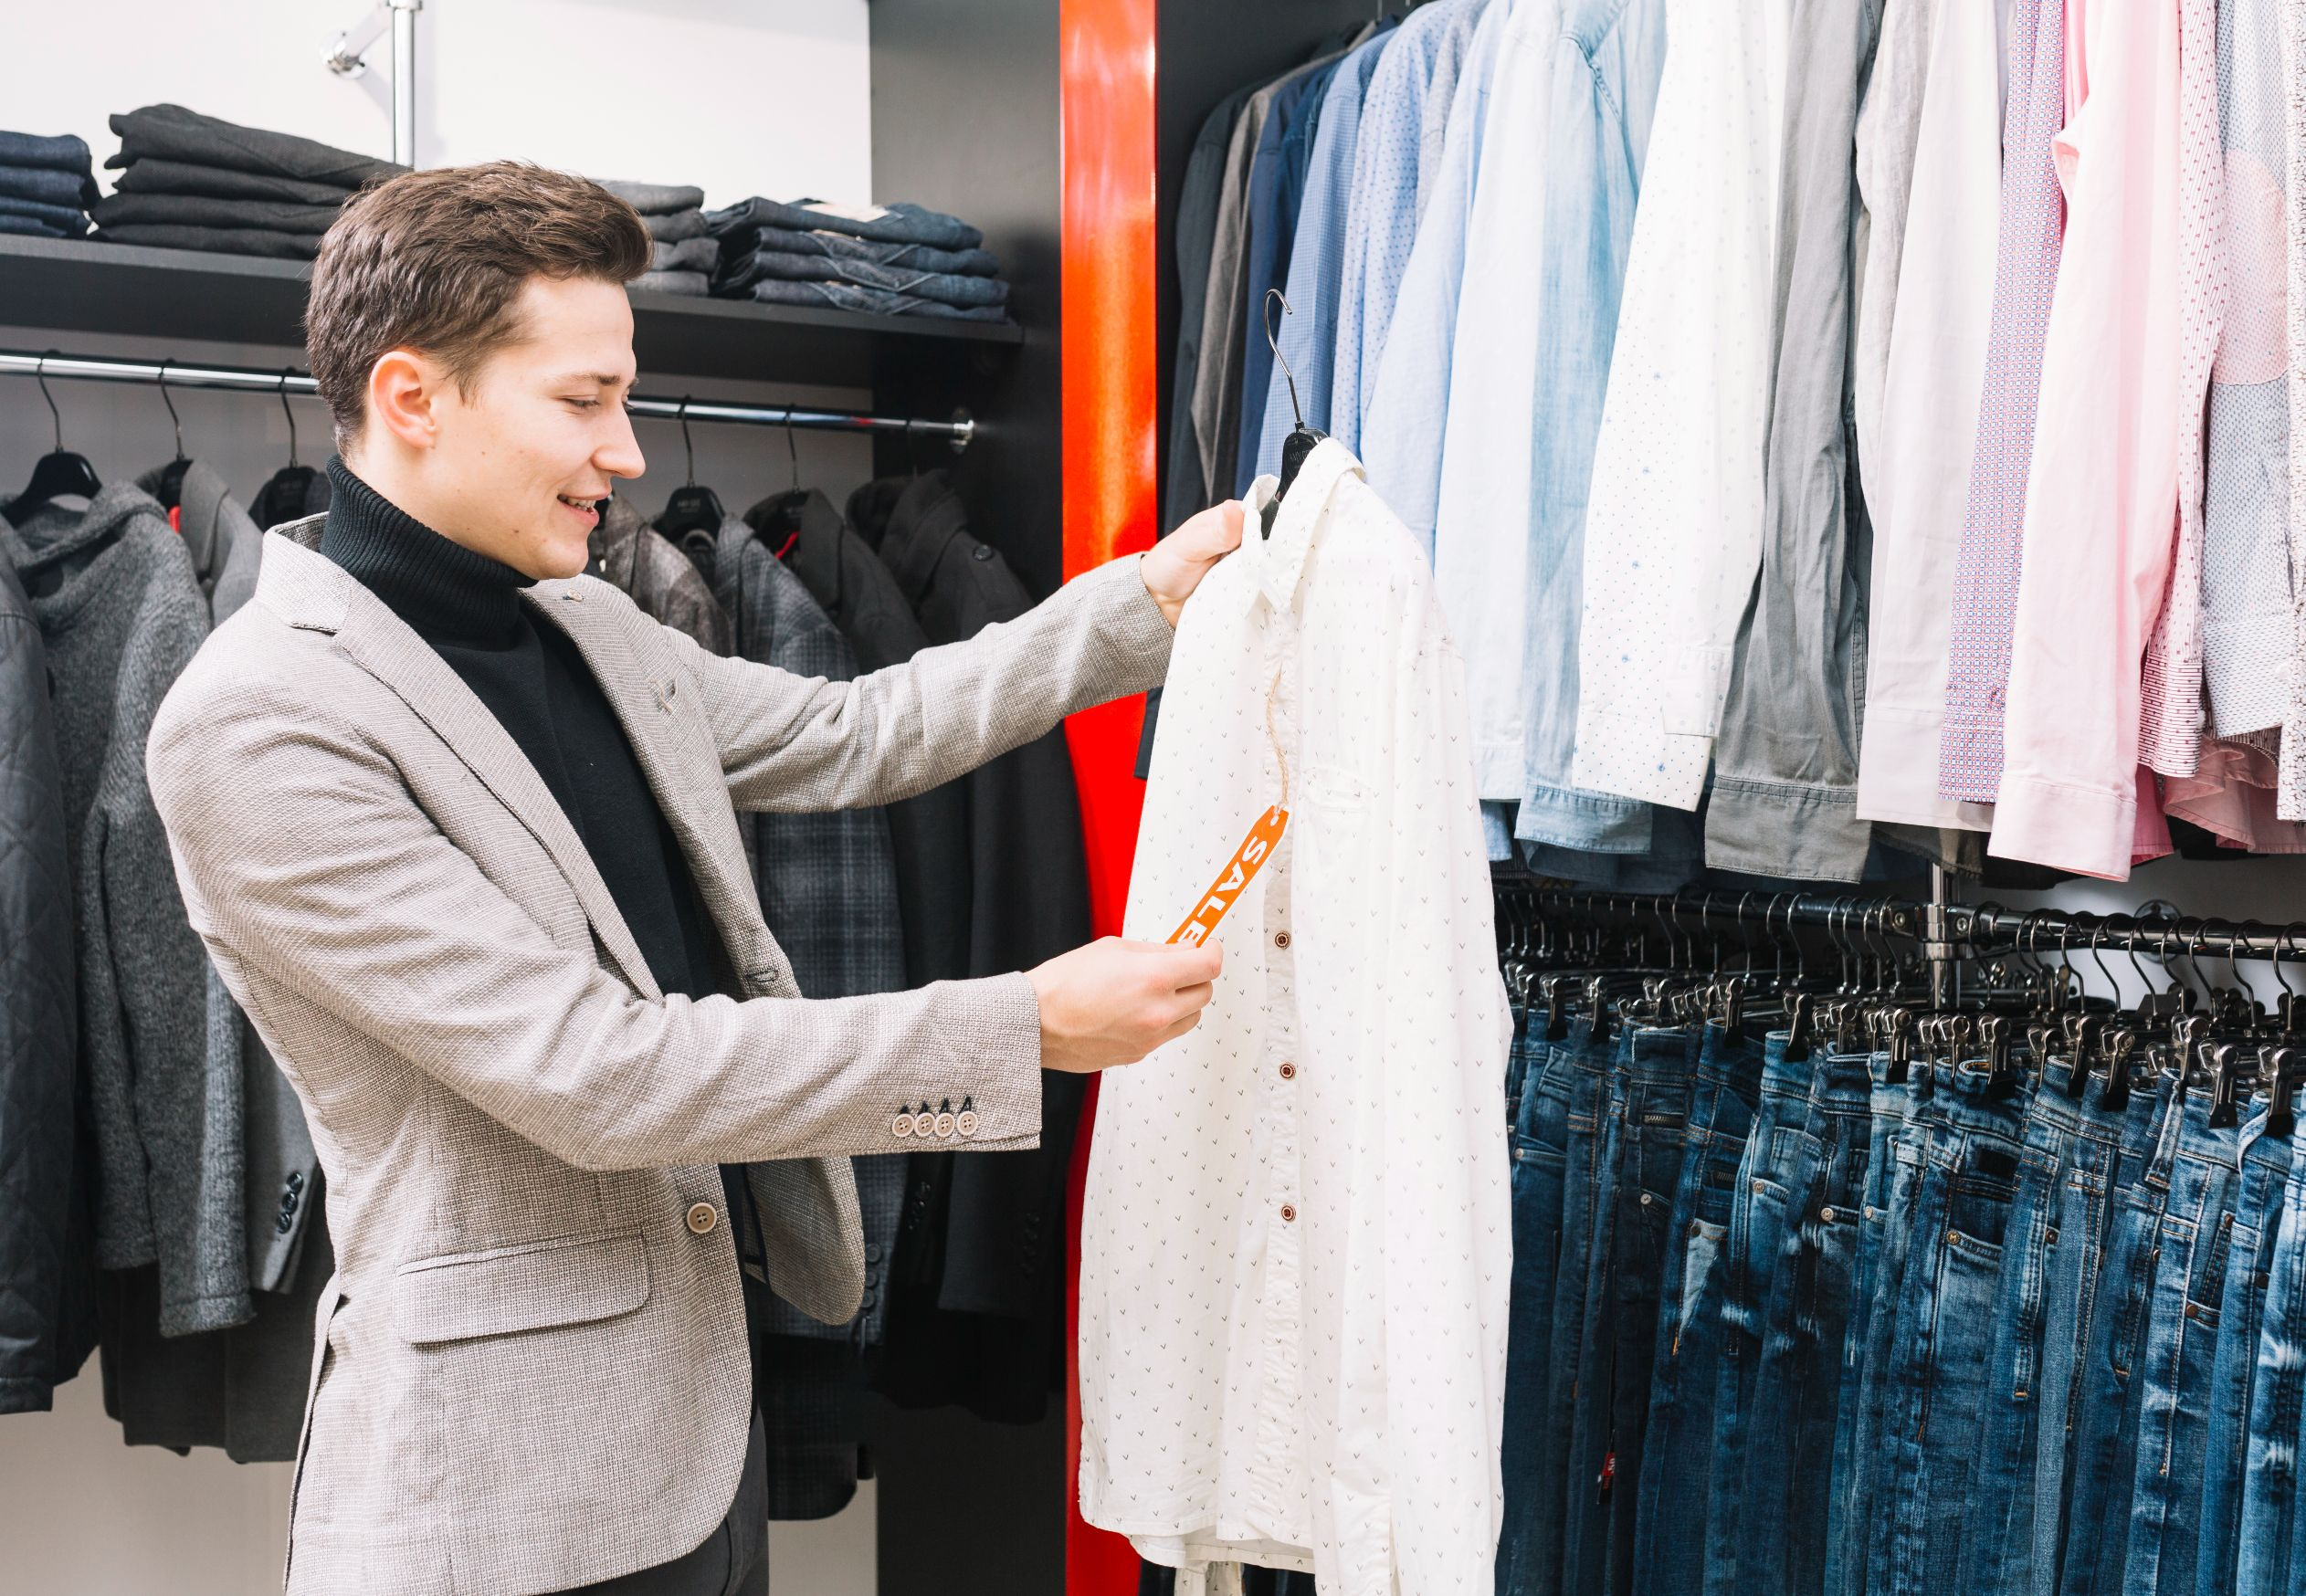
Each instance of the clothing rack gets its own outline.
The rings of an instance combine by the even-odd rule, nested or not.
[[[2255,920],[2230,921],[2214,917],[2112,915],[1951,903],[1940,895],[1926,902],[1901,898],[1759,892],[1619,893],[1540,887],[1532,880],[1500,875],[1494,884],[1499,894],[1525,893],[1543,912],[1618,915],[1678,933],[1731,926],[1783,931],[1804,927],[1860,940],[1888,935],[1918,942],[1931,971],[1933,1003],[1945,1007],[1955,994],[1958,965],[1984,947],[2041,953],[2207,954],[2216,959],[2306,963],[2306,922],[2272,926]]]
[[[264,369],[0,350],[0,374],[163,385],[166,387],[310,395],[316,392],[315,380],[291,368]],[[631,395],[626,404],[634,415],[669,420],[778,426],[790,429],[862,433],[896,432],[908,437],[943,438],[956,454],[964,451],[974,437],[974,420],[964,414],[942,421],[828,410],[811,406],[760,405],[721,401]]]

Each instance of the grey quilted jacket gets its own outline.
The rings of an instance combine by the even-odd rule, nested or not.
[[[75,990],[71,906],[60,766],[51,715],[46,656],[30,605],[8,560],[0,555],[0,1413],[48,1409],[54,1385],[74,1373],[88,1351],[87,1337],[64,1310],[68,1270],[77,1250],[68,1245],[74,1139]]]

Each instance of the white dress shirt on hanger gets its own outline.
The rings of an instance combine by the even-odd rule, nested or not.
[[[1244,546],[1206,577],[1179,619],[1132,884],[1126,934],[1158,940],[1175,931],[1269,805],[1289,810],[1286,833],[1217,929],[1227,964],[1200,1026],[1141,1063],[1103,1076],[1084,1209],[1080,1292],[1081,1509],[1090,1522],[1130,1536],[1147,1559],[1190,1571],[1232,1561],[1313,1572],[1325,1596],[1460,1596],[1493,1582],[1511,1251],[1509,1168],[1502,1087],[1511,1024],[1496,960],[1491,895],[1476,800],[1461,666],[1418,548],[1341,444],[1325,441],[1309,457],[1265,540],[1256,531],[1273,478],[1252,487]]]

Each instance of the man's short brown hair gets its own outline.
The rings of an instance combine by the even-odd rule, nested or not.
[[[515,161],[401,173],[357,194],[346,204],[322,240],[313,270],[305,321],[308,360],[321,396],[330,407],[340,448],[360,432],[369,374],[377,358],[394,348],[415,349],[439,362],[461,391],[487,356],[521,335],[512,302],[531,276],[627,282],[648,269],[652,247],[646,226],[630,204],[590,180]]]

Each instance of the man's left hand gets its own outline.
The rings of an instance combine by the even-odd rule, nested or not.
[[[1141,572],[1146,587],[1174,628],[1186,599],[1216,562],[1240,546],[1243,526],[1243,505],[1234,499],[1207,509],[1192,517],[1141,557]]]

